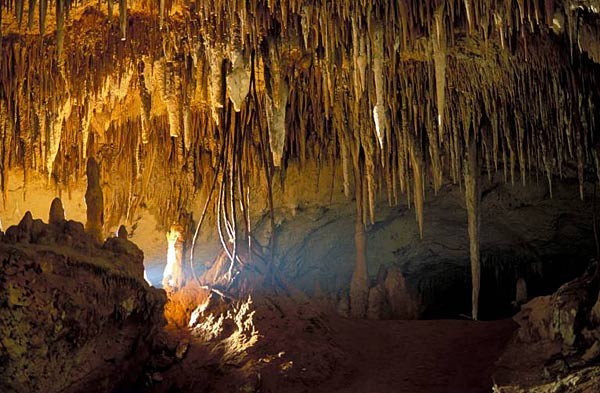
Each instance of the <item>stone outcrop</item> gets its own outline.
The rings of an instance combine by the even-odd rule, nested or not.
[[[598,300],[600,296],[600,275],[596,264],[593,264],[583,276],[567,283],[560,287],[557,292],[549,296],[538,297],[523,305],[521,310],[514,318],[520,327],[516,336],[498,363],[498,372],[495,378],[497,385],[493,391],[506,393],[534,392],[539,393],[565,391],[572,392],[596,392],[600,387],[600,368],[597,363],[600,358],[600,322],[597,317]]]
[[[110,238],[101,246],[85,231],[82,223],[61,219],[61,204],[58,200],[53,206],[50,215],[51,224],[46,224],[27,213],[19,224],[8,229],[0,241],[0,391],[8,393],[19,392],[112,392],[117,385],[137,376],[137,370],[147,357],[154,335],[163,323],[164,292],[150,287],[144,280],[143,254],[133,243],[121,238]]]

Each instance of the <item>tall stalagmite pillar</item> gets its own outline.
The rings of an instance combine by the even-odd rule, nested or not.
[[[103,195],[100,183],[100,169],[98,164],[94,158],[90,157],[87,162],[86,169],[87,183],[87,187],[85,195],[85,199],[87,208],[87,216],[86,229],[90,235],[99,241],[103,241],[103,230],[104,218],[103,214],[104,210],[103,201]]]
[[[180,224],[173,224],[166,236],[168,244],[167,263],[163,275],[162,287],[168,292],[174,291],[182,287],[183,281],[183,247],[184,243],[183,228]]]
[[[365,226],[363,220],[363,184],[360,173],[360,170],[355,167],[355,183],[356,205],[355,243],[356,249],[356,262],[350,288],[350,315],[354,318],[364,318],[366,314],[368,303],[368,295],[369,291],[368,284],[367,245]]]
[[[467,212],[469,241],[470,245],[471,279],[472,277],[472,319],[478,320],[478,315],[480,284],[480,246],[479,242],[480,236],[480,202],[481,198],[480,189],[480,181],[476,141],[474,136],[471,136],[465,158],[464,172],[465,184],[465,196]]]

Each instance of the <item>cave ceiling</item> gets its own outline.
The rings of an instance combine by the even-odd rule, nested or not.
[[[546,178],[550,186],[554,178],[570,176],[579,179],[582,197],[585,177],[598,175],[599,74],[596,62],[600,62],[600,1],[552,0],[356,0],[332,1],[318,0],[95,1],[1,0],[0,115],[0,181],[6,199],[9,170],[20,167],[24,189],[33,172],[64,188],[84,177],[86,157],[94,156],[101,164],[110,220],[117,221],[140,206],[150,206],[165,225],[192,209],[193,196],[200,192],[221,205],[238,198],[243,206],[250,189],[270,184],[274,177],[284,179],[286,168],[311,162],[341,167],[345,194],[357,198],[364,222],[373,221],[375,200],[382,194],[393,205],[405,200],[415,204],[422,231],[423,189],[438,190],[445,182],[462,183],[466,155],[473,144],[486,172],[503,176],[506,182],[526,183],[533,174]],[[234,202],[223,213],[237,217]]]

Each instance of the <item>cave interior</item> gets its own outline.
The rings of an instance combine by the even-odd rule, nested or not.
[[[600,0],[0,0],[0,391],[9,393],[244,392],[493,392],[600,392],[600,251],[597,198],[600,169]]]

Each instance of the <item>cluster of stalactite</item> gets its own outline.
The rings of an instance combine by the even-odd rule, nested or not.
[[[177,141],[160,145],[181,167],[196,139],[209,151],[218,152],[217,128],[229,97],[239,112],[249,89],[251,53],[256,55],[258,95],[257,114],[269,136],[273,164],[280,166],[283,154],[303,162],[309,154],[320,160],[336,155],[342,159],[348,194],[353,180],[350,170],[364,174],[364,223],[373,219],[376,190],[384,184],[391,203],[397,203],[402,191],[416,207],[418,217],[422,217],[422,192],[429,178],[437,191],[445,176],[459,183],[466,132],[473,127],[489,171],[498,170],[499,161],[507,179],[526,181],[527,173],[541,170],[551,183],[552,174],[561,174],[566,162],[576,161],[581,182],[586,162],[597,160],[592,134],[596,99],[594,74],[577,68],[578,59],[565,58],[558,37],[547,38],[556,13],[567,16],[565,30],[574,34],[578,22],[571,20],[572,10],[561,2],[520,0],[515,2],[459,1],[342,1],[198,2],[170,18],[168,12],[180,6],[170,2],[130,4],[130,13],[118,12],[129,20],[128,27],[119,22],[109,0],[107,8],[90,7],[68,25],[69,33],[65,42],[65,17],[72,8],[86,4],[68,1],[56,1],[54,19],[55,35],[38,36],[13,33],[3,38],[0,99],[3,113],[3,176],[11,165],[44,172],[63,182],[82,170],[90,133],[134,129],[141,129],[141,138],[127,137],[138,153],[131,153],[138,172],[145,166],[138,160],[155,122],[162,123],[166,111],[168,134]],[[140,115],[114,119],[104,102],[107,118],[93,130],[88,123],[98,108],[90,104],[102,92],[107,78],[121,79],[129,69],[138,74],[130,84],[137,90],[141,103]],[[37,21],[43,33],[48,3],[40,1],[38,17],[31,12],[36,2],[5,1],[2,8],[12,14],[20,27],[26,9],[29,21]],[[147,72],[159,58],[163,82],[160,93],[166,109],[162,114],[153,112]],[[150,15],[136,10],[149,5]],[[212,119],[205,118],[205,108],[209,106]],[[203,119],[192,125],[193,116]]]
[[[594,1],[517,0],[513,1],[461,0],[252,1],[144,2],[109,1],[103,4],[57,0],[51,13],[48,0],[38,0],[38,15],[32,14],[37,1],[3,0],[0,9],[9,29],[3,34],[0,64],[0,181],[5,199],[10,167],[23,167],[25,188],[30,171],[39,171],[65,188],[84,173],[86,157],[95,156],[101,166],[105,200],[105,224],[114,226],[141,206],[151,206],[166,228],[175,220],[189,225],[192,197],[198,193],[206,202],[201,216],[192,219],[199,226],[210,208],[229,258],[236,261],[238,233],[244,232],[251,246],[249,193],[253,184],[267,185],[269,206],[273,206],[270,184],[275,173],[284,178],[286,167],[293,161],[302,167],[307,160],[343,166],[344,192],[357,202],[357,245],[362,238],[359,228],[374,220],[377,195],[386,194],[390,204],[398,204],[404,194],[409,205],[414,204],[421,238],[424,232],[423,211],[425,189],[430,185],[436,193],[446,180],[466,185],[468,194],[476,191],[480,167],[490,175],[500,171],[508,182],[527,182],[531,177],[545,176],[551,191],[553,178],[577,174],[582,192],[587,168],[595,168],[600,179],[596,130],[599,116],[598,68],[577,49],[593,48],[593,28],[581,25],[579,14],[594,12]],[[365,286],[366,258],[359,258],[357,286]],[[470,212],[472,241],[476,242],[478,230],[477,212]],[[39,34],[29,34],[36,22]],[[21,25],[27,9],[28,26]]]

